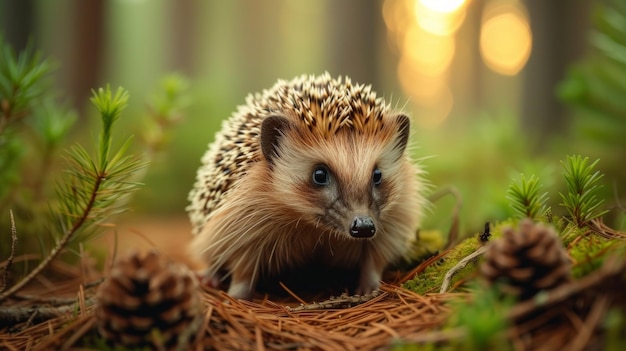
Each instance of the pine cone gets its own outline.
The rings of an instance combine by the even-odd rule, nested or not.
[[[196,277],[184,265],[167,262],[153,251],[143,255],[135,253],[118,260],[113,266],[109,276],[98,289],[95,313],[99,332],[110,344],[128,347],[147,347],[172,350],[187,349],[202,322],[202,310],[200,294]]]
[[[534,224],[529,218],[520,222],[518,229],[508,228],[504,230],[502,238],[493,241],[484,255],[484,261],[481,267],[481,273],[489,283],[503,282],[502,291],[516,296],[521,300],[530,298],[540,291],[550,289],[570,280],[570,265],[567,253],[563,247],[559,237],[553,229],[542,224]]]

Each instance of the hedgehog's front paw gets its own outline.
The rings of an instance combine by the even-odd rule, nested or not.
[[[380,284],[379,282],[374,283],[376,284],[371,284],[363,285],[365,284],[360,284],[355,291],[355,295],[359,295],[364,296],[362,295],[367,295],[375,291],[379,288]]]
[[[248,280],[237,280],[234,277],[228,290],[228,294],[232,297],[237,299],[241,299],[250,300],[253,294],[252,287],[252,283]]]
[[[219,273],[213,273],[209,270],[208,270],[200,272],[196,272],[196,275],[199,281],[202,286],[208,287],[216,289],[219,289],[222,279],[222,275]]]
[[[375,270],[362,270],[359,283],[355,291],[355,294],[360,295],[366,295],[379,288],[381,279],[382,273]]]

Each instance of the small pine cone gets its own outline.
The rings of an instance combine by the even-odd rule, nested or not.
[[[196,277],[186,266],[165,261],[156,252],[152,251],[144,255],[135,253],[119,259],[113,266],[109,276],[98,289],[95,313],[99,332],[109,343],[126,347],[148,347],[156,349],[178,350],[187,349],[202,323],[202,309],[200,293]]]
[[[559,237],[553,229],[542,224],[535,224],[529,218],[520,222],[518,229],[508,228],[504,230],[502,238],[493,241],[488,248],[484,255],[484,261],[479,269],[489,283],[503,282],[502,291],[516,296],[522,301],[530,298],[540,291],[550,289],[570,280],[570,265],[567,253],[563,247]]]

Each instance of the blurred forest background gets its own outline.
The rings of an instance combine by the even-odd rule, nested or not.
[[[164,75],[174,72],[187,78],[190,88],[184,119],[170,131],[171,140],[151,165],[143,188],[136,197],[132,217],[185,218],[184,210],[200,159],[222,122],[243,102],[246,95],[270,87],[278,78],[287,79],[303,74],[347,75],[357,82],[371,84],[380,95],[412,116],[416,158],[429,157],[423,161],[435,189],[454,185],[463,196],[462,233],[480,232],[485,222],[506,219],[512,212],[505,195],[509,183],[521,173],[538,175],[556,213],[563,187],[560,162],[568,153],[602,159],[597,168],[605,173],[603,195],[613,214],[609,224],[623,228],[626,169],[626,7],[621,1],[544,0],[324,0],[212,1],[190,0],[0,0],[0,32],[17,52],[30,42],[55,63],[54,85],[82,119],[72,135],[77,141],[93,137],[95,109],[89,103],[90,90],[108,83],[128,89],[131,95],[129,108],[123,113],[121,134],[140,131],[147,101]],[[448,197],[437,203],[424,227],[447,230],[455,200]]]

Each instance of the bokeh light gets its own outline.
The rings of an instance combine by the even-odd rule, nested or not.
[[[432,0],[422,0],[415,3],[414,9],[416,20],[420,27],[424,30],[435,35],[448,36],[454,33],[464,21],[466,13],[465,6],[465,1],[461,0],[436,1]]]
[[[427,126],[437,126],[444,122],[451,111],[454,100],[452,92],[452,67],[463,67],[464,72],[474,67],[472,61],[474,56],[465,56],[457,59],[471,61],[465,62],[455,61],[460,54],[467,55],[472,52],[480,53],[480,57],[489,69],[502,75],[513,76],[517,75],[527,63],[532,49],[532,36],[528,14],[525,7],[520,0],[489,0],[482,2],[473,2],[469,0],[384,0],[382,12],[387,29],[388,42],[398,56],[397,76],[403,90],[409,96],[411,103],[420,111],[416,121]],[[469,26],[469,32],[459,33],[460,29],[466,21],[470,10],[482,14],[481,18],[471,18],[471,25],[480,30],[475,32]],[[458,38],[478,38],[479,43],[472,42],[473,47],[468,48],[466,43],[457,43]],[[462,73],[466,78],[472,74]]]
[[[466,18],[466,0],[386,0],[383,4],[383,16],[388,29],[388,37],[400,54],[397,69],[398,79],[404,91],[419,111],[416,121],[423,127],[436,127],[445,121],[451,112],[454,100],[449,84],[449,71],[456,52],[455,34]]]
[[[407,31],[403,45],[403,54],[401,59],[407,59],[415,66],[414,69],[425,75],[432,76],[438,76],[443,74],[448,68],[454,56],[455,46],[454,39],[450,36],[438,36],[422,30],[417,26],[413,26]]]
[[[532,45],[532,35],[526,9],[519,1],[501,1],[489,3],[485,8],[483,14],[480,37],[480,53],[486,65],[492,70],[500,74],[512,76],[518,74],[527,62],[530,56]]]
[[[465,0],[419,0],[418,3],[431,10],[441,13],[452,13],[456,11],[464,5]]]

